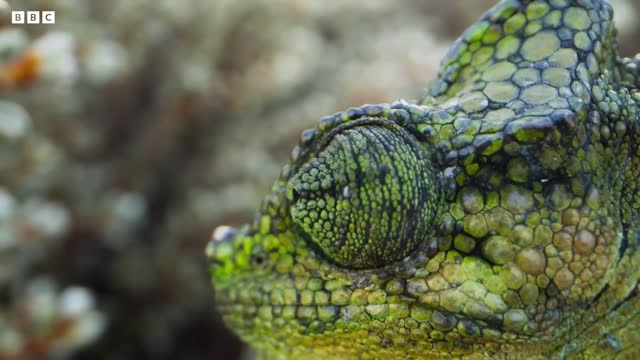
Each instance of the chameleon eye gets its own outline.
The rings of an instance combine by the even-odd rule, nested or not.
[[[434,172],[430,165],[428,151],[413,135],[395,125],[377,124],[366,124],[340,130],[327,140],[312,159],[303,164],[289,182],[288,191],[292,218],[329,259],[341,266],[354,269],[373,268],[391,264],[407,256],[432,234],[431,228],[439,203],[439,196]]]

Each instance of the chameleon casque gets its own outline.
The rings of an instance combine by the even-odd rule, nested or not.
[[[470,358],[640,358],[640,250],[640,109],[640,55],[626,60],[618,56],[610,3],[597,0],[506,0],[496,5],[456,41],[442,62],[441,71],[419,102],[367,105],[320,119],[318,127],[305,131],[252,224],[238,229],[218,227],[207,249],[219,312],[230,329],[268,358],[387,359]]]

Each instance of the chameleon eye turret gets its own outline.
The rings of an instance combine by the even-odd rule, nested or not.
[[[301,166],[288,185],[288,197],[291,202],[291,217],[326,255],[329,259],[346,268],[373,268],[391,264],[411,254],[419,244],[427,240],[434,233],[431,229],[441,197],[436,184],[436,175],[430,164],[430,154],[426,146],[405,130],[391,123],[339,127],[324,140],[316,156]]]

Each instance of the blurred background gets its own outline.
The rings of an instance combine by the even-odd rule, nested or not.
[[[301,130],[313,126],[320,117],[354,105],[416,98],[436,72],[439,61],[451,41],[496,1],[382,0],[110,0],[0,0],[0,360],[37,359],[230,359],[251,358],[251,353],[223,326],[216,315],[203,250],[215,225],[236,225],[249,221],[283,165]],[[640,0],[615,0],[622,53],[631,56],[638,48]],[[11,25],[9,5],[14,10],[55,10],[56,25]]]

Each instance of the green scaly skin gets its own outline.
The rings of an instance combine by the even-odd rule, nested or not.
[[[637,287],[640,276],[640,221],[640,127],[640,58],[622,59],[617,56],[611,6],[600,0],[503,0],[463,34],[444,59],[439,75],[418,105],[404,102],[355,108],[322,119],[316,128],[306,131],[253,223],[238,230],[219,229],[207,249],[218,309],[229,327],[268,358],[313,359],[546,358],[640,358],[640,295]]]

